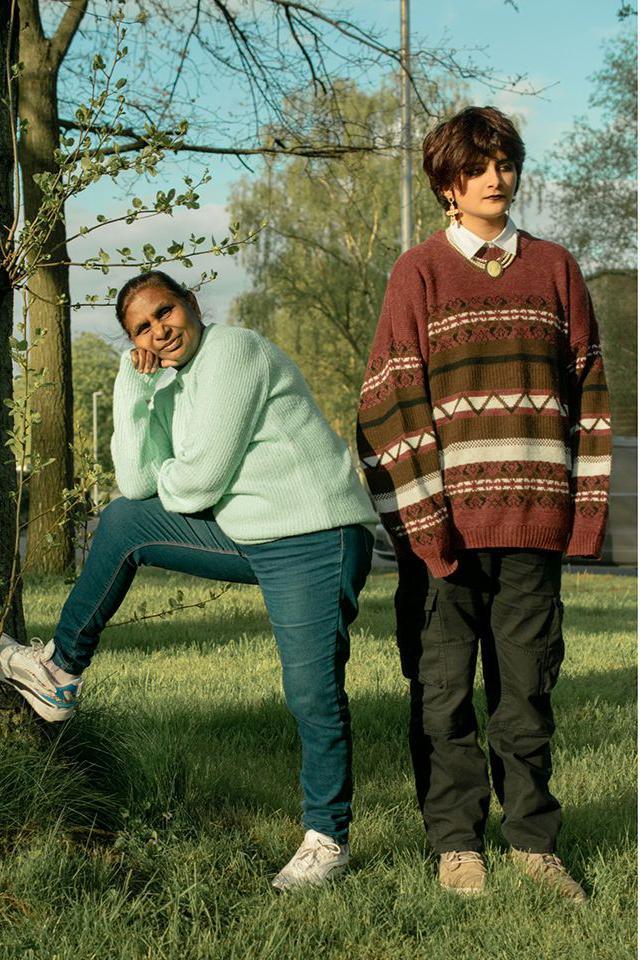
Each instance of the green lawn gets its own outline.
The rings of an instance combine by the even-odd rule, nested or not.
[[[320,890],[277,897],[268,882],[300,842],[296,731],[282,701],[276,653],[257,588],[237,587],[210,605],[166,619],[108,629],[87,680],[81,709],[66,729],[38,725],[27,711],[0,713],[1,838],[0,865],[0,956],[5,960],[143,960],[236,960],[308,960],[432,960],[624,960],[635,957],[635,578],[572,574],[565,577],[567,661],[556,693],[555,791],[566,807],[560,853],[593,896],[587,908],[575,908],[520,877],[506,859],[495,808],[489,826],[490,895],[476,901],[460,900],[439,890],[415,802],[405,734],[408,700],[393,641],[393,576],[371,577],[353,633],[348,683],[354,720],[356,788],[352,870],[344,879]],[[124,619],[145,599],[151,612],[180,586],[187,600],[206,596],[210,584],[160,571],[143,571],[117,619]],[[51,580],[28,583],[25,600],[30,633],[48,640],[68,587]]]

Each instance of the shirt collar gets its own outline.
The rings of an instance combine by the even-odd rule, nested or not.
[[[447,228],[446,232],[452,242],[468,257],[474,257],[487,242],[462,225],[454,222]],[[517,228],[511,217],[507,217],[507,221],[503,230],[497,237],[490,241],[491,245],[499,247],[507,253],[517,254]]]

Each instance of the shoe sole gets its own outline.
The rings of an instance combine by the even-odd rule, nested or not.
[[[309,880],[300,880],[296,882],[288,882],[284,878],[282,886],[278,882],[278,876],[271,881],[271,885],[276,892],[281,893],[306,887],[318,887],[337,878],[347,870],[347,864],[343,864],[332,868],[323,879],[315,881]]]
[[[66,709],[57,708],[42,699],[31,689],[16,679],[7,677],[2,677],[3,682],[7,684],[17,691],[29,704],[38,715],[48,722],[63,722],[68,719],[73,715],[75,709],[75,705]]]

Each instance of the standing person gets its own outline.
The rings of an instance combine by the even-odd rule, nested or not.
[[[85,567],[65,603],[53,639],[45,646],[23,647],[4,635],[0,647],[0,670],[46,721],[64,720],[73,713],[85,669],[89,666],[104,627],[120,606],[140,565],[152,565],[217,580],[260,584],[280,653],[286,702],[297,721],[302,746],[303,844],[272,883],[278,889],[318,883],[343,871],[349,859],[348,835],[352,795],[350,714],[344,683],[349,650],[348,626],[357,615],[357,599],[370,567],[375,513],[356,475],[347,446],[333,433],[314,402],[298,368],[278,348],[252,330],[222,325],[203,326],[196,298],[163,272],[154,271],[129,279],[118,295],[116,313],[134,348],[123,355],[114,390],[114,431],[112,449],[118,487],[124,495],[104,509]],[[161,368],[176,369],[172,379]]]
[[[481,893],[487,878],[482,849],[491,792],[485,757],[478,745],[472,694],[479,644],[489,718],[487,731],[492,785],[503,811],[502,829],[518,867],[576,902],[587,898],[555,853],[561,808],[549,789],[553,716],[550,699],[564,654],[560,592],[562,554],[597,558],[604,536],[610,456],[610,421],[598,332],[589,294],[574,258],[560,246],[518,229],[508,214],[520,179],[526,149],[512,122],[497,109],[470,107],[435,128],[424,140],[424,171],[451,224],[401,256],[391,273],[361,395],[358,442],[365,475],[398,557],[397,634],[403,673],[411,682],[410,745],[418,796],[431,844],[438,855],[440,885],[460,893]]]

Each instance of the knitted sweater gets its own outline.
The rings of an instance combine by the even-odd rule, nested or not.
[[[518,257],[497,280],[475,267],[450,245],[442,230],[401,256],[392,269],[362,391],[358,429],[358,444],[365,475],[383,522],[398,546],[421,556],[434,576],[443,577],[457,569],[456,551],[467,548],[515,547],[564,551],[570,556],[598,556],[604,535],[610,455],[610,426],[607,391],[591,299],[577,264],[563,247],[520,231]]]
[[[261,542],[351,524],[376,524],[376,515],[355,471],[348,448],[326,423],[297,367],[283,352],[252,330],[216,324],[205,328],[196,355],[183,367],[174,372],[163,370],[151,375],[139,374],[132,365],[129,350],[123,355],[114,389],[114,429],[112,451],[118,487],[126,498],[143,499],[157,494],[166,510],[189,514],[213,507],[216,521],[227,535],[237,542]]]

